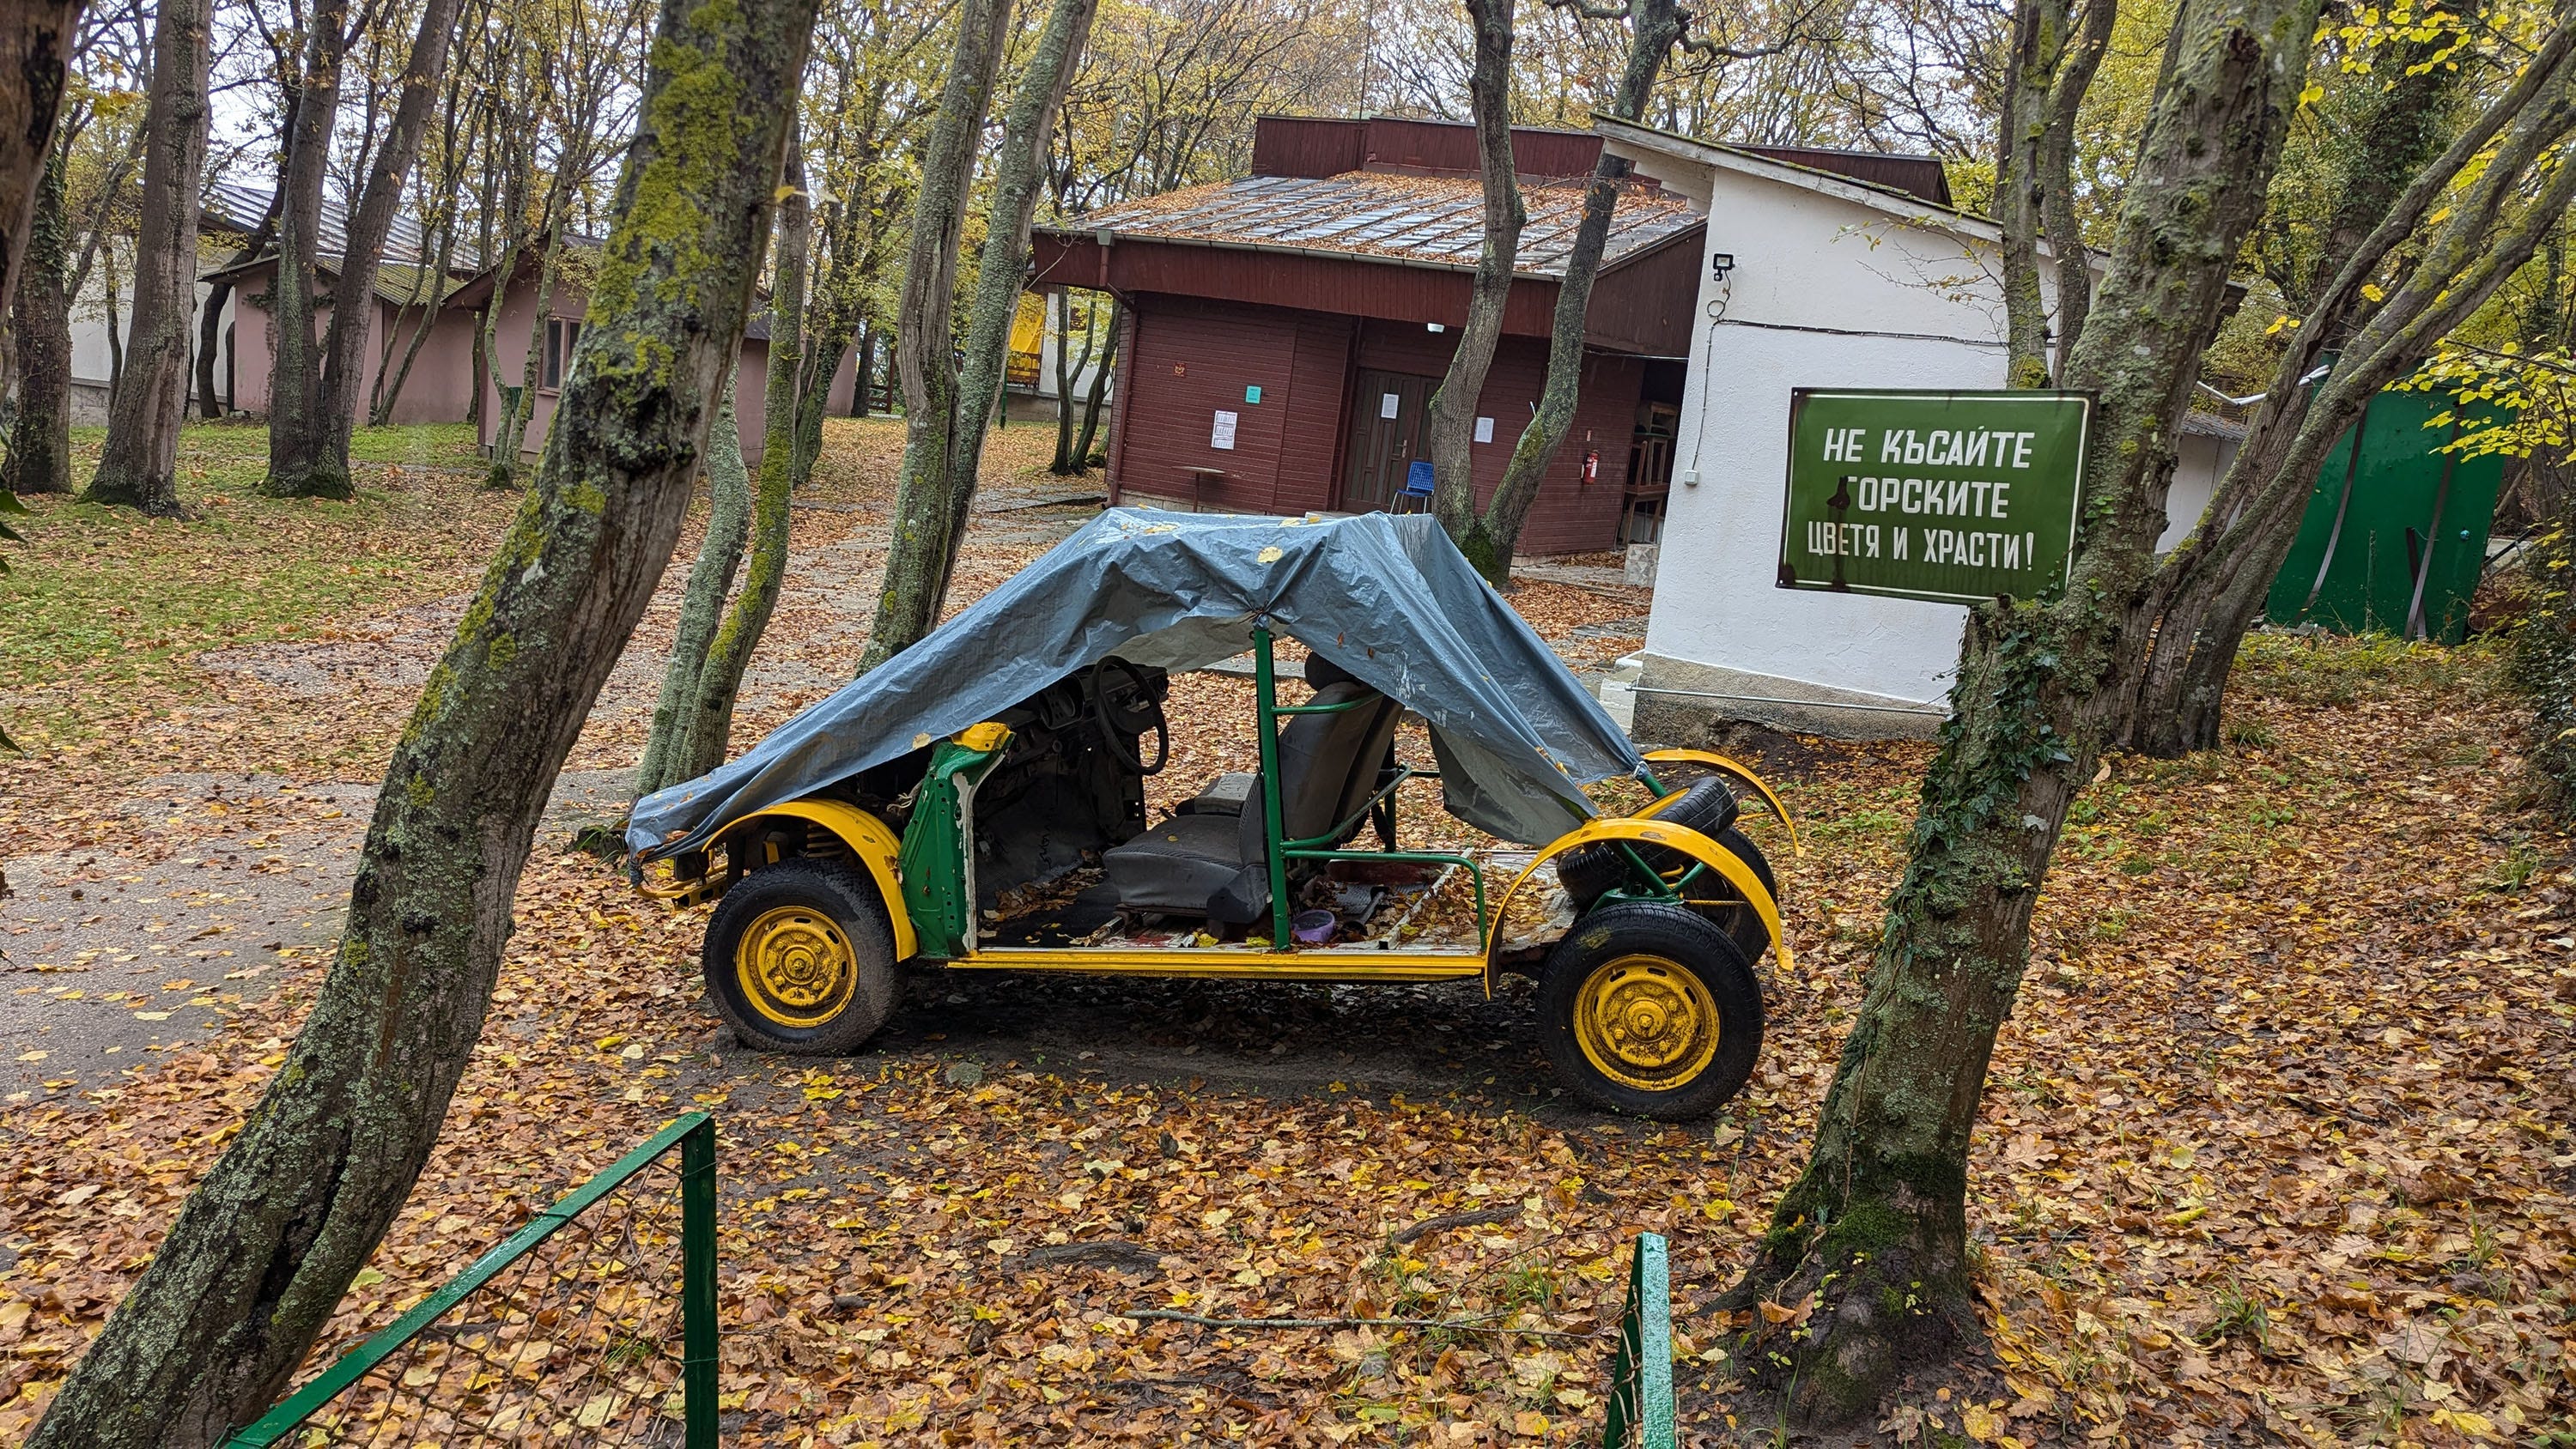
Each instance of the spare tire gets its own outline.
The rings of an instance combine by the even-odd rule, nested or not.
[[[1555,858],[1558,879],[1579,908],[1588,908],[1609,889],[1630,882],[1632,871],[1619,842],[1597,842],[1575,848]],[[1721,780],[1712,776],[1697,780],[1651,818],[1715,837],[1732,825],[1738,814],[1738,800]],[[1637,855],[1660,874],[1684,870],[1692,863],[1689,857],[1665,847],[1634,844]]]

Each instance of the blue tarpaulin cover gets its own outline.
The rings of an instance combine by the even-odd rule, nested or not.
[[[737,760],[641,800],[631,815],[628,843],[644,861],[700,848],[733,820],[829,786],[989,718],[1109,655],[1181,672],[1243,654],[1257,622],[1293,639],[1419,714],[1429,724],[1449,812],[1490,834],[1526,844],[1544,843],[1595,811],[1579,786],[1643,769],[1637,749],[1530,627],[1481,579],[1429,516],[1374,514],[1334,519],[1192,514],[1113,508],[918,643],[786,723]]]

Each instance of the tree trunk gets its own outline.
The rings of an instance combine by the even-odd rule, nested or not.
[[[5,487],[14,494],[70,492],[70,302],[64,279],[66,247],[62,166],[47,166],[27,235],[24,265],[15,302],[11,342],[17,356],[19,403],[9,432]]]
[[[741,682],[776,604],[785,574],[791,526],[790,503],[797,469],[800,342],[811,234],[810,205],[792,123],[780,209],[764,402],[763,454],[751,496],[747,563],[740,592],[711,638],[666,759],[667,784],[693,779],[724,763]]]
[[[219,399],[217,389],[217,354],[222,342],[223,311],[235,288],[231,278],[223,277],[212,282],[200,316],[195,366],[199,415],[209,420],[224,417],[229,399]],[[255,261],[268,249],[275,237],[284,193],[282,188],[273,188],[262,218],[225,270]],[[286,100],[286,129],[292,131],[295,100],[291,92]]]
[[[421,351],[435,327],[448,292],[449,268],[453,259],[454,226],[452,215],[448,226],[442,231],[437,252],[431,264],[429,291],[418,323],[413,330],[399,365],[393,368],[389,382],[380,371],[378,382],[380,398],[371,410],[370,426],[389,426],[403,389]]]
[[[2060,372],[2089,319],[2092,280],[2091,259],[2075,209],[2074,159],[2079,111],[2112,40],[2117,20],[2117,0],[2091,0],[2084,8],[2079,29],[2048,94],[2048,123],[2037,157],[2043,188],[2040,222],[2052,253],[2057,284],[2056,371]]]
[[[529,335],[516,385],[499,385],[501,414],[494,430],[493,455],[486,486],[498,489],[514,485],[539,382],[546,329],[561,268],[564,187],[560,181],[550,191],[546,214],[548,226],[539,263]],[[501,293],[496,289],[486,333],[486,355],[496,358]]]
[[[2384,115],[2367,127],[2351,179],[2370,193],[2365,206],[2338,206],[2326,267],[2335,274],[2320,287],[2197,530],[2160,567],[2127,633],[2125,693],[2115,726],[2129,749],[2168,759],[2220,743],[2224,686],[2244,637],[2260,619],[2275,579],[2295,539],[2318,468],[2346,429],[2357,424],[2372,395],[2416,365],[2441,335],[2427,318],[2464,317],[2509,274],[2505,257],[2529,258],[2558,213],[2527,205],[2514,225],[2462,232],[2464,218],[2493,224],[2523,171],[2576,122],[2567,94],[2576,66],[2576,29],[2562,20],[2515,82],[2427,165],[2422,156],[2435,140],[2421,116]],[[2473,163],[2483,168],[2395,291],[2367,312],[2364,288]],[[2406,77],[2383,95],[2380,109],[2446,105]],[[2342,352],[2333,375],[2313,389],[2303,381],[2332,347]],[[2498,155],[2482,161],[2482,150],[2502,135]]]
[[[337,115],[341,70],[347,44],[348,0],[317,0],[308,15],[281,175],[278,262],[271,290],[274,345],[269,395],[269,463],[260,491],[275,496],[351,497],[345,470],[335,480],[318,466],[322,438],[317,381],[323,362],[315,333],[319,232],[324,187]]]
[[[851,416],[855,418],[865,418],[871,415],[871,398],[875,368],[876,335],[872,324],[863,324],[854,357],[854,395]]]
[[[1578,409],[1590,294],[1599,273],[1620,190],[1631,170],[1628,162],[1604,149],[1587,185],[1573,245],[1569,251],[1553,316],[1547,373],[1538,404],[1517,441],[1502,478],[1481,516],[1457,542],[1472,564],[1491,582],[1506,582],[1526,515],[1571,428]],[[1687,20],[1677,0],[1629,0],[1631,43],[1609,113],[1631,122],[1642,116],[1670,52],[1683,36]]]
[[[2047,100],[2065,54],[2073,17],[2070,0],[2022,0],[2016,5],[1999,126],[1994,206],[2002,234],[1997,257],[2007,321],[2007,386],[2042,389],[2050,384],[2047,313],[2038,254],[2047,188],[2041,153],[2052,119]]]
[[[901,459],[890,555],[870,641],[862,655],[861,672],[926,632],[939,604],[930,593],[946,533],[940,507],[946,497],[957,388],[953,308],[955,267],[979,144],[1011,9],[1010,0],[965,0],[958,23],[956,46],[923,156],[898,312],[893,366],[904,400],[906,439]]]
[[[750,519],[750,484],[740,448],[733,399],[735,383],[729,374],[709,440],[707,473],[712,497],[707,532],[687,580],[673,642],[633,795],[636,800],[688,778],[674,767],[686,747],[685,734],[694,711],[698,683],[744,551]]]
[[[354,497],[349,465],[349,447],[357,416],[367,344],[375,315],[376,281],[386,239],[436,101],[462,0],[425,0],[416,36],[399,81],[399,100],[372,159],[366,183],[348,217],[345,244],[332,289],[331,315],[318,369],[301,369],[289,380],[282,371],[272,386],[271,464],[265,491],[282,496]],[[289,384],[300,392],[290,433],[280,435],[276,389]]]
[[[1940,749],[1923,783],[1909,869],[1890,901],[1867,993],[1826,1098],[1808,1166],[1776,1208],[1761,1260],[1734,1295],[1801,1306],[1791,1328],[1759,1319],[1737,1359],[1785,1390],[1793,1415],[1841,1422],[1868,1411],[1908,1363],[1976,1332],[1966,1257],[1965,1191],[1968,1149],[1996,1033],[2009,1012],[2027,959],[2029,917],[2072,799],[2094,764],[2123,611],[2144,587],[2163,520],[2176,431],[2222,308],[2230,264],[2261,208],[2284,130],[2302,87],[2318,0],[2187,0],[2120,213],[2099,307],[2068,359],[2067,385],[2098,394],[2083,490],[2087,505],[2068,586],[2036,601],[1996,600],[1971,612]]]
[[[1100,0],[1056,0],[1025,66],[1005,122],[997,158],[959,377],[944,509],[945,549],[934,561],[937,573],[928,583],[929,613],[919,632],[936,624],[971,515],[987,428],[998,408],[1005,383],[1011,332],[1028,270],[1030,227],[1042,187],[1041,171],[1053,125],[1085,48]],[[888,578],[905,555],[899,544],[889,555]],[[916,633],[900,642],[905,647],[920,635]]]
[[[1086,37],[1098,0],[1058,0],[1031,55],[1005,125],[961,363],[952,364],[950,303],[956,255],[974,165],[969,131],[980,132],[1009,10],[1008,0],[970,0],[920,180],[894,359],[905,397],[907,440],[899,475],[893,535],[880,599],[860,668],[862,673],[919,639],[935,625],[971,506],[986,424],[998,393],[1023,273],[1045,137]]]
[[[1084,460],[1076,445],[1076,403],[1072,386],[1084,368],[1089,367],[1097,350],[1097,312],[1087,309],[1082,352],[1077,360],[1070,351],[1073,306],[1069,288],[1058,287],[1053,294],[1058,313],[1056,356],[1057,435],[1054,455],[1048,471],[1055,476],[1076,476],[1085,471]]]
[[[411,1189],[481,1030],[521,870],[557,771],[665,567],[688,506],[719,383],[726,374],[760,262],[787,124],[815,14],[815,0],[665,0],[573,376],[536,480],[397,747],[365,842],[341,946],[308,1020],[264,1096],[186,1204],[155,1256],[53,1402],[33,1445],[194,1449],[250,1421],[285,1387]]]
[[[2017,388],[2045,388],[2059,369],[2052,366],[2050,315],[2042,285],[2039,244],[2044,235],[2053,257],[2058,287],[2056,357],[2061,365],[2082,330],[2090,299],[2089,259],[2076,218],[2072,175],[2076,117],[2116,25],[2116,0],[2095,0],[2084,7],[2080,31],[2072,0],[2021,0],[2014,12],[2013,47],[2007,67],[2000,125],[1995,206],[2003,233],[1997,257],[2007,314],[2008,384]]]
[[[1444,530],[1468,550],[1468,558],[1490,577],[1497,572],[1490,559],[1479,556],[1479,517],[1474,482],[1472,430],[1483,387],[1501,334],[1526,213],[1518,187],[1511,132],[1510,101],[1514,14],[1513,0],[1464,0],[1473,35],[1473,58],[1469,89],[1478,150],[1482,200],[1482,240],[1466,318],[1443,376],[1429,402],[1424,441],[1434,476],[1433,510]]]
[[[1106,409],[1106,401],[1116,360],[1122,325],[1122,304],[1113,297],[1092,382],[1086,394],[1081,427],[1076,446],[1076,452],[1083,471],[1088,471],[1097,452],[1095,445]]]
[[[10,77],[10,84],[0,85],[0,312],[6,312],[15,297],[21,260],[27,250],[42,187],[83,5],[77,0],[22,0],[0,15],[0,74]]]
[[[176,451],[190,396],[190,320],[195,300],[200,184],[207,143],[211,11],[207,0],[161,0],[155,24],[155,60],[146,124],[151,134],[145,165],[136,246],[132,323],[124,375],[115,394],[100,462],[83,498],[90,502],[128,506],[154,516],[187,517],[175,484]]]

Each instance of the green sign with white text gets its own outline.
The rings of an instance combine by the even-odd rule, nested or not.
[[[1792,398],[1787,499],[1778,586],[1973,603],[2004,594],[2028,599],[2065,582],[2070,564],[2092,404],[2089,394],[2051,391],[1934,392],[1795,389]]]

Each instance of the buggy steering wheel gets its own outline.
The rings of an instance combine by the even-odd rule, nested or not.
[[[1138,666],[1114,654],[1103,659],[1094,671],[1093,714],[1111,753],[1143,776],[1157,775],[1168,762],[1170,746],[1168,723],[1160,701],[1155,698]],[[1110,703],[1111,691],[1103,675],[1113,667],[1125,675],[1133,694],[1145,701],[1145,709],[1134,715],[1122,715]],[[1150,727],[1157,740],[1152,762],[1148,764],[1133,741],[1133,735]]]

